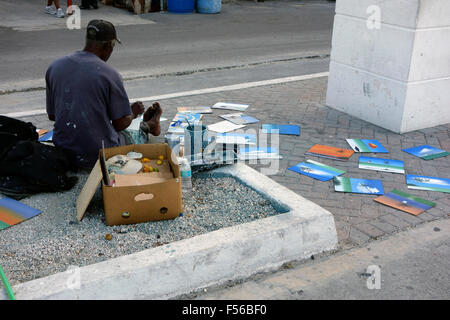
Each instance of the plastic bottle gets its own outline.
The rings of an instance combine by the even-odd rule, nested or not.
[[[182,191],[185,192],[192,190],[192,183],[191,179],[192,173],[191,168],[189,162],[186,158],[179,158],[181,175]]]

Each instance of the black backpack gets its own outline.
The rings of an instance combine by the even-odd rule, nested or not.
[[[78,177],[69,177],[65,174],[72,168],[64,152],[58,148],[38,142],[38,136],[35,125],[0,115],[0,192],[15,199],[20,199],[29,195],[41,192],[54,192],[70,190],[78,181]]]

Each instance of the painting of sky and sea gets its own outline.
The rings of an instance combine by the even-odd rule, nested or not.
[[[412,175],[406,175],[406,180],[408,188],[413,189],[442,192],[446,193],[450,193],[450,179],[435,177],[424,176]]]
[[[383,195],[384,192],[381,180],[373,180],[359,179],[343,177],[334,177],[334,183],[335,191],[340,192],[344,192],[366,194],[372,194]]]
[[[372,170],[379,171],[387,172],[405,174],[404,166],[404,162],[399,160],[385,159],[381,158],[365,157],[361,156],[359,159],[359,168],[362,169]]]
[[[311,160],[307,160],[306,162],[303,162],[289,168],[287,169],[307,176],[308,176],[321,181],[328,181],[332,179],[336,176],[342,175],[347,172],[337,169],[333,167]]]
[[[297,125],[293,125],[273,124],[263,124],[262,127],[262,132],[270,134],[271,133],[276,133],[286,135],[300,135],[300,127]]]
[[[374,201],[378,202],[387,206],[392,207],[397,209],[411,214],[416,215],[420,214],[436,205],[435,203],[421,198],[395,189],[390,192],[382,196],[375,198]]]
[[[246,115],[242,113],[235,113],[231,114],[221,115],[220,117],[233,123],[239,125],[257,123],[255,122],[259,122],[259,120],[250,116]]]
[[[430,160],[450,155],[450,153],[440,149],[427,145],[421,145],[423,146],[412,147],[414,148],[403,149],[403,151],[411,154],[425,160]]]
[[[350,146],[355,152],[374,153],[388,153],[388,151],[382,146],[380,142],[376,140],[362,139],[346,139],[347,142]]]

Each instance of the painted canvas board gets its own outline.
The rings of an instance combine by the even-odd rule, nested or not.
[[[412,189],[443,192],[446,193],[450,193],[450,179],[435,177],[424,176],[412,175],[406,175],[406,180],[408,188]]]
[[[175,122],[177,121],[188,122],[192,124],[201,120],[202,116],[202,114],[196,113],[177,113],[174,117],[172,121]]]
[[[307,151],[306,154],[314,156],[327,158],[335,160],[346,161],[353,155],[354,151],[352,150],[339,148],[328,146],[316,144]]]
[[[321,181],[328,181],[332,179],[336,176],[342,175],[347,172],[312,160],[308,160],[298,164],[287,169],[307,176],[308,176]]]
[[[280,159],[282,158],[280,154],[279,153],[278,149],[271,147],[244,147],[239,149],[238,158],[240,160],[245,160],[266,159]]]
[[[414,215],[418,215],[431,208],[435,206],[435,203],[413,195],[395,189],[390,192],[382,196],[375,198],[374,201],[378,202],[387,206],[409,213]]]
[[[334,185],[335,191],[340,192],[344,192],[364,194],[372,194],[383,195],[384,192],[381,180],[373,180],[361,179],[342,177],[334,177]]]
[[[249,124],[259,122],[259,120],[250,116],[246,115],[242,113],[233,113],[231,114],[221,115],[220,117],[226,120],[238,125]]]
[[[440,149],[427,145],[421,145],[423,146],[419,146],[411,148],[403,149],[403,151],[418,157],[425,160],[430,160],[450,155],[450,153]]]
[[[275,133],[287,135],[300,135],[300,127],[297,125],[293,125],[273,124],[264,124],[263,123],[262,128],[263,133]]]
[[[188,126],[188,123],[186,122],[181,121],[177,120],[179,121],[174,121],[169,124],[168,133],[175,134],[184,134],[184,128]]]
[[[245,111],[249,106],[250,105],[240,104],[230,103],[222,102],[218,102],[211,107],[214,109],[232,110],[237,111]]]
[[[255,134],[251,134],[229,133],[217,133],[216,139],[216,143],[219,144],[228,144],[249,145],[254,145],[257,143],[257,139]]]
[[[204,114],[208,114],[212,113],[212,109],[210,107],[206,106],[198,106],[196,107],[178,107],[177,110],[180,113],[195,113]]]
[[[40,142],[48,142],[52,141],[53,137],[53,130],[49,131],[48,131],[45,133],[40,134],[38,140]],[[41,132],[43,132],[42,130]]]
[[[2,197],[0,200],[0,230],[5,229],[31,218],[41,213],[41,211],[26,205],[20,202],[10,198],[6,197]]]
[[[388,153],[388,151],[382,146],[380,142],[376,140],[362,139],[346,139],[347,142],[350,146],[355,152],[374,153]]]
[[[382,158],[366,157],[361,156],[359,159],[359,168],[362,169],[372,170],[379,171],[395,173],[404,174],[405,172],[404,166],[404,162],[399,160],[385,159]]]

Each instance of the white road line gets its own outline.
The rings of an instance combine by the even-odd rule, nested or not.
[[[228,91],[238,90],[262,86],[273,85],[306,80],[317,78],[325,77],[329,76],[329,72],[318,73],[298,76],[279,78],[261,81],[250,82],[204,89],[187,91],[161,95],[137,98],[130,99],[131,103],[138,101],[152,101],[163,100],[181,97],[213,93]],[[45,114],[47,110],[43,109],[36,109],[34,110],[3,114],[5,116],[15,118],[17,118]]]

